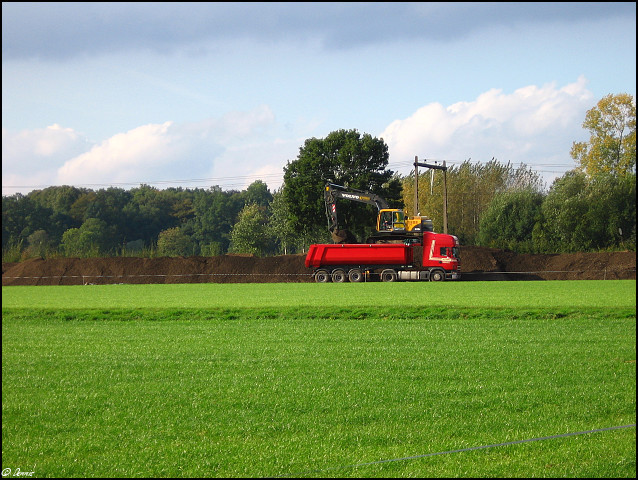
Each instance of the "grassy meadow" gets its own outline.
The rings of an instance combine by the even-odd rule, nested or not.
[[[9,287],[2,288],[2,468],[48,477],[636,477],[635,399],[636,281],[539,281],[535,282],[484,282],[329,284],[212,284]]]

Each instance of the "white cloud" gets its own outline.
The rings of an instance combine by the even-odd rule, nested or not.
[[[144,171],[148,172],[166,165],[180,153],[179,140],[170,132],[171,122],[166,123],[140,126],[128,132],[118,134],[95,146],[91,150],[68,161],[58,169],[58,182],[65,184],[98,183],[111,182],[123,182],[132,180],[131,176]]]
[[[8,195],[19,191],[23,192],[33,190],[35,186],[41,186],[50,185],[55,177],[57,167],[66,160],[80,154],[90,148],[90,144],[82,134],[72,129],[53,124],[44,128],[30,130],[12,131],[2,128],[2,171],[3,193]],[[17,188],[5,189],[4,185],[20,186],[24,185],[28,188]]]
[[[288,160],[294,160],[305,139],[299,133],[304,126],[279,125],[271,108],[263,105],[246,112],[230,112],[220,117],[179,124],[171,122],[144,125],[113,136],[97,144],[88,142],[84,135],[72,129],[54,125],[47,128],[12,132],[3,129],[3,195],[15,192],[5,186],[25,185],[17,191],[27,192],[43,185],[86,185],[96,188],[115,184],[127,188],[144,183],[157,184],[161,188],[172,185],[204,188],[217,184],[225,188],[243,189],[257,179],[261,179],[273,190],[281,186],[283,168]],[[407,118],[394,121],[379,135],[388,144],[391,162],[411,162],[415,155],[424,160],[445,160],[452,164],[471,158],[473,162],[485,162],[494,157],[502,162],[522,163],[542,171],[545,164],[561,164],[563,172],[574,167],[569,154],[572,143],[587,137],[581,126],[586,111],[594,105],[593,94],[586,89],[586,79],[582,78],[559,89],[555,84],[522,87],[509,94],[495,88],[485,92],[472,101],[458,102],[448,106],[433,102],[420,108]],[[406,167],[400,174],[409,173],[411,167]],[[190,184],[180,180],[193,180]]]
[[[456,103],[447,107],[435,102],[420,108],[408,118],[392,122],[380,135],[388,145],[391,159],[395,161],[413,159],[415,155],[419,157],[461,162],[470,158],[474,161],[488,161],[494,157],[501,162],[524,163],[529,166],[560,162],[566,166],[572,163],[569,153],[573,141],[583,138],[581,125],[587,110],[593,106],[593,94],[586,89],[586,78],[580,77],[577,81],[562,88],[550,83],[541,87],[532,85],[518,89],[509,95],[496,88],[485,92],[472,101]]]
[[[2,146],[3,168],[7,166],[17,170],[31,171],[35,166],[46,167],[54,158],[62,158],[75,155],[87,147],[86,139],[79,133],[69,128],[64,128],[57,124],[38,129],[13,132],[3,128],[2,133]],[[31,159],[30,163],[24,163],[27,158]]]
[[[16,190],[26,192],[43,186],[64,184],[97,186],[122,185],[127,188],[142,183],[162,182],[163,186],[181,184],[173,181],[217,177],[257,175],[261,172],[271,173],[285,163],[285,159],[273,157],[273,152],[280,153],[287,151],[279,146],[270,147],[278,141],[267,139],[275,125],[274,115],[269,107],[263,105],[247,112],[230,112],[220,118],[211,118],[196,122],[177,124],[171,122],[143,125],[126,132],[117,134],[97,144],[90,144],[79,132],[56,125],[42,129],[29,130],[13,133],[3,129],[3,194],[13,194]],[[27,188],[11,189],[11,185],[23,185]]]
[[[251,163],[260,160],[253,158],[239,158],[235,155],[228,156],[227,152],[237,150],[238,146],[261,137],[274,123],[274,115],[268,106],[260,106],[249,112],[231,112],[218,119],[210,119],[178,125],[170,122],[140,126],[128,132],[113,136],[88,152],[68,161],[58,170],[58,181],[62,183],[147,182],[209,178],[221,169],[227,176],[243,172]]]

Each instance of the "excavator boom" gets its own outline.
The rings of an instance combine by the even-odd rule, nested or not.
[[[356,201],[377,206],[378,211],[389,208],[387,202],[381,197],[375,194],[355,189],[350,189],[353,191],[347,191],[346,187],[328,183],[325,188],[324,196],[327,212],[326,212],[330,222],[329,230],[333,232],[339,228],[338,222],[336,204],[338,199],[344,199]]]
[[[402,241],[413,238],[418,232],[427,231],[432,231],[432,221],[424,217],[411,217],[406,219],[402,209],[390,209],[385,199],[373,193],[355,189],[348,189],[343,186],[327,183],[324,190],[324,197],[326,208],[326,212],[329,222],[329,230],[335,243],[357,243],[356,238],[347,230],[340,228],[337,215],[337,208],[336,204],[338,199],[345,199],[375,205],[378,211],[376,226],[376,233],[369,238],[367,243],[374,243],[378,241],[387,241],[391,240]]]

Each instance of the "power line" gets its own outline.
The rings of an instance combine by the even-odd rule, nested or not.
[[[274,181],[283,179],[283,173],[272,173],[266,174],[237,175],[233,176],[180,179],[157,180],[147,181],[114,182],[104,183],[83,183],[74,185],[80,187],[132,187],[140,185],[179,185],[208,184],[228,188],[243,187],[247,181],[266,180]],[[564,174],[566,169],[572,169],[576,167],[575,165],[552,163],[540,164],[533,166],[520,162],[510,164],[514,166],[525,166],[537,173]],[[50,187],[61,186],[53,184],[42,184],[38,185],[2,185],[2,190],[17,189],[41,189]],[[398,161],[389,163],[387,167],[394,170],[405,167],[413,167],[413,161]],[[455,166],[462,165],[466,161],[435,159],[428,159],[428,161],[441,162],[445,161],[447,165],[451,165]],[[539,169],[535,167],[545,167],[549,169]]]
[[[255,175],[243,175],[223,177],[196,178],[188,179],[157,180],[151,181],[112,182],[106,183],[87,183],[75,184],[79,187],[103,187],[126,186],[149,185],[191,184],[198,183],[205,183],[217,185],[221,183],[225,186],[243,186],[245,181],[254,180],[272,179],[273,180],[281,178],[282,174],[265,174]],[[58,186],[53,184],[42,184],[40,185],[2,185],[2,189],[28,188],[37,189]]]
[[[518,167],[525,166],[535,171],[545,171],[543,170],[537,170],[537,167],[550,167],[572,169],[578,167],[573,164],[549,163],[543,163],[532,165],[522,162],[508,162],[511,166]],[[414,167],[414,161],[398,161],[396,162],[389,162],[388,166],[392,168],[403,167]],[[438,162],[446,162],[446,165],[453,165],[455,166],[462,165],[465,161],[442,159],[432,159],[428,158],[427,161]],[[469,163],[479,164],[485,162],[473,162],[469,161]]]

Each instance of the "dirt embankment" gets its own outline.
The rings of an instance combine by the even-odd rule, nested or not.
[[[482,247],[468,246],[461,246],[461,270],[465,280],[542,280],[559,280],[628,279],[636,279],[636,252],[629,251],[619,252],[574,253],[566,254],[517,254],[513,252]]]
[[[311,271],[304,266],[305,254],[260,258],[247,255],[226,255],[214,257],[167,257],[154,259],[127,257],[81,259],[77,258],[35,259],[2,266],[2,285],[62,285],[126,283],[133,284],[162,283],[243,283],[312,282]],[[461,268],[463,281],[483,280],[636,279],[636,252],[611,252],[544,255],[516,254],[512,252],[481,247],[463,246],[461,250]]]

